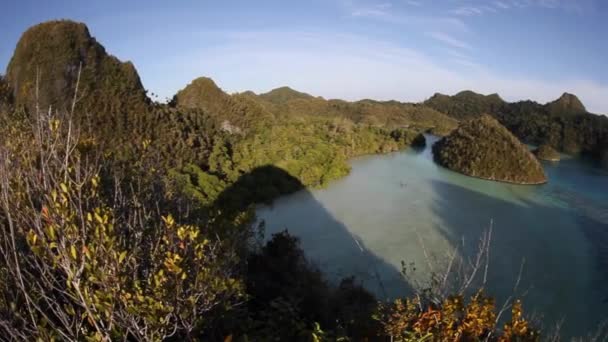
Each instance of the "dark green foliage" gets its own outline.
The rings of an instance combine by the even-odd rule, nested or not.
[[[514,134],[524,142],[537,145],[548,144],[564,152],[573,154],[582,153],[591,155],[593,158],[600,159],[602,151],[608,144],[608,117],[589,113],[576,96],[566,93],[556,101],[544,105],[531,101],[522,101],[514,103],[503,102],[497,95],[486,96],[468,91],[452,96],[436,94],[424,103],[425,105],[459,119],[478,117],[482,114],[489,114],[497,119]]]
[[[248,259],[247,282],[247,292],[251,297],[246,310],[251,324],[245,333],[254,340],[309,341],[315,324],[319,324],[327,334],[326,338],[350,337],[359,340],[367,338],[377,338],[381,327],[372,317],[377,309],[377,302],[374,296],[357,284],[354,278],[344,279],[338,287],[330,286],[319,271],[307,261],[299,245],[298,239],[290,235],[286,231],[274,235],[261,250],[252,254]]]
[[[453,96],[449,96],[437,93],[425,102],[426,105],[459,120],[463,120],[477,117],[485,113],[493,113],[502,111],[506,104],[497,94],[492,94],[486,96],[469,91],[463,91]]]
[[[265,109],[280,117],[300,117],[310,115],[325,117],[347,118],[355,123],[358,123],[388,128],[411,127],[423,130],[432,130],[435,134],[444,135],[456,127],[457,121],[429,107],[416,104],[401,103],[396,101],[387,101],[383,102],[370,100],[365,100],[354,102],[350,102],[339,100],[326,100],[320,97],[314,97],[310,95],[298,92],[287,87],[283,87],[258,96]]]
[[[476,119],[472,119],[462,122],[460,126],[449,135],[438,142],[433,147],[434,159],[443,166],[453,170],[470,176],[492,180],[523,184],[534,184],[545,183],[546,179],[543,168],[538,161],[521,142],[496,120],[486,114]]]

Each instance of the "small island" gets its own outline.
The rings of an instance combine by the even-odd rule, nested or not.
[[[479,118],[463,121],[458,128],[438,142],[433,147],[434,160],[439,164],[454,171],[470,176],[489,180],[520,184],[542,184],[547,182],[544,171],[540,163],[528,149],[512,134],[495,119],[487,115],[483,115]]]
[[[540,146],[535,150],[533,152],[539,160],[549,161],[556,162],[560,160],[560,154],[554,148],[547,144],[543,144]]]

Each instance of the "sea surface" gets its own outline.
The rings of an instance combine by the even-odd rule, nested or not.
[[[385,155],[364,156],[351,161],[352,173],[323,190],[304,190],[278,199],[270,206],[258,207],[258,218],[265,221],[267,236],[286,229],[299,238],[307,257],[323,271],[333,283],[351,275],[380,298],[390,299],[411,294],[413,288],[428,281],[431,272],[440,273],[446,269],[452,254],[459,260],[475,260],[480,238],[491,230],[490,253],[485,286],[486,292],[496,297],[498,307],[510,298],[522,298],[525,310],[547,330],[561,323],[563,336],[583,336],[595,330],[597,325],[608,319],[608,172],[585,160],[565,156],[559,163],[542,162],[550,182],[539,186],[523,186],[487,181],[469,177],[444,169],[433,162],[431,146],[438,138],[427,135],[427,148],[420,150],[411,150]],[[404,263],[409,270],[404,278],[402,271]]]

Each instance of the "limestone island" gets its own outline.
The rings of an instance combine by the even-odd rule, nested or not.
[[[488,180],[520,184],[542,184],[548,182],[541,164],[528,148],[495,119],[487,115],[483,115],[478,118],[464,121],[453,132],[436,143],[433,147],[434,160],[439,164],[454,171],[470,176]]]
[[[539,160],[550,161],[555,162],[560,161],[560,154],[554,148],[547,144],[542,144],[535,150],[533,152]]]

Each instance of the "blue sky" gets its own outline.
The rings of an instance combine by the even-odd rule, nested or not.
[[[229,1],[162,1],[158,0],[138,1],[116,0],[96,1],[64,0],[5,0],[0,6],[0,21],[3,38],[0,42],[0,70],[4,69],[21,34],[28,26],[50,19],[67,18],[87,23],[91,32],[109,51],[120,59],[134,61],[146,88],[163,98],[170,97],[197,76],[210,76],[225,90],[231,92],[250,90],[261,92],[285,85],[320,96],[353,100],[363,98],[421,101],[437,92],[452,94],[465,88],[488,94],[496,92],[507,100],[532,99],[541,102],[553,100],[566,91],[576,93],[592,112],[608,113],[608,0],[387,0]]]

